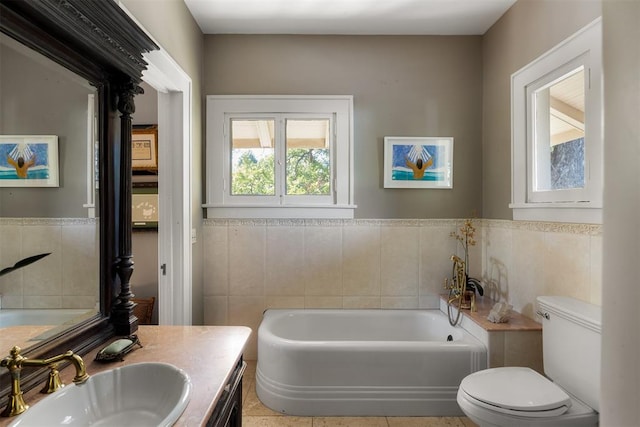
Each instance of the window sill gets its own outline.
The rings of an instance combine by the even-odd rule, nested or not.
[[[222,219],[227,218],[318,218],[341,219],[353,219],[356,205],[330,205],[326,206],[310,205],[223,205],[205,204],[201,206],[206,209],[207,214],[207,218],[218,218]]]
[[[513,203],[509,205],[513,212],[513,220],[556,222],[598,224],[602,224],[602,206],[586,202],[588,203],[529,203],[523,204],[517,203]]]

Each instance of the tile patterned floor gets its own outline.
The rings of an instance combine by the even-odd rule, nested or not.
[[[283,415],[264,406],[257,397],[255,389],[255,375],[256,361],[248,361],[243,381],[243,412],[242,419],[243,427],[478,427],[466,417],[300,417]]]

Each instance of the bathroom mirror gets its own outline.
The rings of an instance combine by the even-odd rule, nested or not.
[[[131,116],[135,109],[133,97],[141,91],[138,85],[146,65],[142,54],[158,48],[154,43],[114,1],[88,2],[84,0],[0,1],[0,31],[5,42],[2,49],[16,61],[24,61],[20,67],[28,80],[1,86],[3,102],[0,132],[4,134],[45,133],[57,136],[59,185],[45,188],[2,187],[0,194],[0,227],[4,231],[17,225],[32,228],[26,233],[34,236],[21,241],[20,255],[16,256],[4,239],[0,256],[11,264],[33,249],[41,248],[49,251],[50,238],[46,236],[51,218],[56,218],[61,252],[76,254],[74,263],[52,250],[48,256],[11,274],[19,286],[29,287],[33,297],[66,299],[87,311],[84,317],[45,332],[42,327],[26,326],[2,329],[0,352],[16,344],[24,348],[22,355],[31,358],[44,358],[71,350],[82,355],[114,335],[128,335],[137,329],[129,283],[133,268],[131,247]],[[22,385],[25,390],[41,385],[47,374],[46,369],[22,371]],[[5,404],[11,386],[7,369],[0,371],[0,406]],[[50,295],[59,284],[50,281],[52,276],[59,277],[66,268],[71,273],[58,281],[70,281],[64,295]],[[4,304],[18,305],[15,295],[9,295]],[[26,104],[28,92],[37,104]],[[2,68],[17,65],[3,61]],[[4,98],[11,93],[14,103]],[[28,112],[37,114],[34,118],[27,117]],[[60,121],[68,122],[68,127],[61,126]],[[28,305],[37,305],[35,298]],[[67,98],[75,99],[70,105]]]
[[[32,335],[27,337],[32,344],[48,336],[50,331],[39,332],[47,326],[52,329],[64,324],[71,326],[97,314],[99,299],[99,237],[96,213],[97,187],[97,97],[96,88],[67,69],[9,37],[0,34],[0,85],[2,92],[0,99],[0,242],[11,242],[0,246],[0,269],[5,269],[27,258],[44,253],[48,255],[29,265],[0,275],[0,293],[2,297],[0,315],[0,330],[15,326],[34,326]],[[35,164],[26,170],[26,178],[20,179],[10,162],[16,163],[21,157],[26,164],[30,161]],[[55,174],[58,179],[58,187],[40,187],[40,177]],[[39,138],[55,138],[54,153],[49,153]],[[7,354],[12,344],[1,341],[0,354]]]

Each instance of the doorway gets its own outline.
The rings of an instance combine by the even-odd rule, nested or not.
[[[191,125],[192,117],[191,104],[192,96],[191,79],[170,56],[163,48],[145,55],[149,67],[143,74],[143,81],[157,91],[158,159],[158,187],[159,215],[157,241],[157,255],[158,295],[156,307],[158,315],[158,323],[162,325],[190,325],[192,321],[192,297],[191,202]]]

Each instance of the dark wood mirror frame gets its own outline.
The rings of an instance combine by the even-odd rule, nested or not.
[[[48,340],[27,349],[22,355],[31,358],[45,358],[71,350],[79,354],[84,354],[115,335],[129,335],[137,330],[138,322],[134,315],[129,282],[133,269],[131,246],[131,115],[135,110],[133,97],[142,92],[139,86],[142,74],[147,65],[142,54],[159,48],[113,0],[0,0],[0,31],[28,47],[60,64],[88,81],[96,87],[98,95],[98,121],[100,198],[99,203],[100,265],[100,313],[85,322],[73,326]],[[44,369],[24,371],[22,377],[22,389],[27,390],[41,384],[48,372]],[[10,388],[9,372],[0,372],[0,407],[6,403]]]

